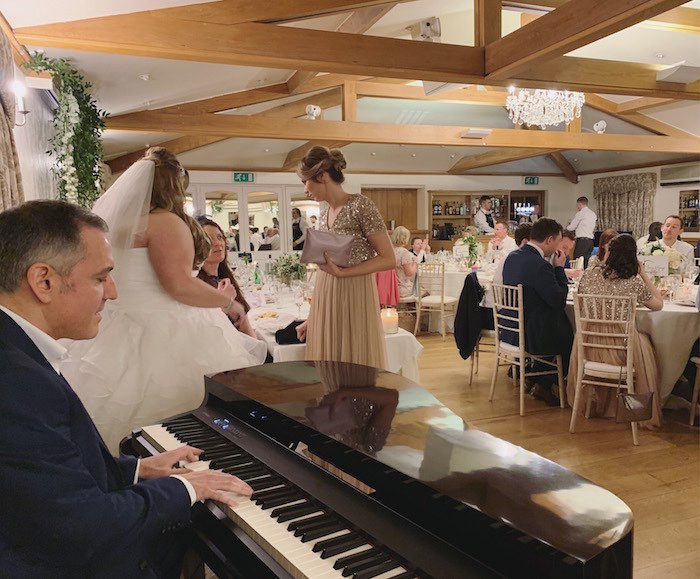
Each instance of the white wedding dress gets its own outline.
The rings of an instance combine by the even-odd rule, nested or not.
[[[151,265],[146,247],[121,251],[120,270],[126,273],[119,279],[117,300],[107,302],[103,312],[98,335],[93,340],[68,342],[69,356],[61,367],[62,373],[82,400],[111,451],[118,455],[118,444],[132,429],[160,422],[164,418],[196,408],[202,403],[204,395],[204,374],[262,364],[266,356],[266,344],[238,331],[219,308],[203,308],[188,306],[174,300],[163,289]]]

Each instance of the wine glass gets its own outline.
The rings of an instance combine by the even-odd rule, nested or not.
[[[301,307],[305,302],[305,293],[304,288],[301,284],[293,288],[293,294],[294,302],[298,309],[298,313],[297,317],[301,319]]]

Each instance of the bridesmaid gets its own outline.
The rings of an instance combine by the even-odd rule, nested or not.
[[[341,151],[315,145],[299,164],[297,172],[305,186],[305,193],[317,202],[325,201],[327,206],[320,215],[319,230],[355,236],[349,267],[341,269],[328,258],[326,264],[319,266],[308,320],[297,328],[299,339],[307,342],[306,356],[307,360],[325,360],[356,363],[381,368],[386,366],[384,335],[379,314],[379,301],[373,273],[394,269],[396,265],[393,248],[382,217],[374,203],[364,195],[347,193],[342,186],[346,161]]]

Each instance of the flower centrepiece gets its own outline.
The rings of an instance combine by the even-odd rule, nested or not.
[[[292,280],[303,280],[306,276],[306,265],[301,263],[297,253],[291,253],[282,255],[275,259],[271,267],[271,273],[276,277],[285,283],[287,283]]]
[[[676,275],[681,273],[682,261],[682,256],[677,250],[668,247],[662,244],[658,241],[654,241],[645,245],[640,252],[640,255],[647,256],[664,256],[668,258],[668,265],[669,275]]]
[[[478,240],[474,236],[470,235],[466,235],[455,242],[455,246],[468,246],[468,258],[470,267],[478,261],[479,244]]]

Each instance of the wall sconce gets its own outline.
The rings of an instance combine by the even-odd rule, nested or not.
[[[26,86],[20,80],[14,80],[12,84],[12,89],[16,98],[16,105],[15,126],[24,126],[26,123],[26,116],[31,111],[25,110],[24,98],[26,95]],[[22,122],[17,122],[17,114],[22,115]]]

